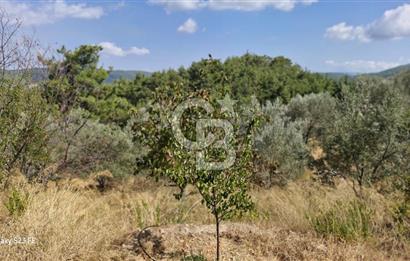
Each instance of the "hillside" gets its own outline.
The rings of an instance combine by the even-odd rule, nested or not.
[[[399,74],[404,71],[410,70],[410,64],[405,64],[407,65],[403,65],[375,73],[362,74],[356,73],[332,72],[325,72],[320,74],[334,80],[338,80],[344,77],[352,78],[365,75],[370,76],[376,76],[385,78],[395,76]],[[115,81],[120,79],[133,80],[137,74],[142,74],[146,76],[149,76],[153,73],[139,70],[114,70],[110,72],[108,78],[104,81],[107,83],[111,83]],[[37,82],[45,79],[46,75],[46,69],[38,68],[33,69],[32,77],[33,81]],[[14,69],[11,73],[15,73]]]
[[[382,77],[386,78],[389,77],[395,76],[399,74],[404,71],[410,70],[410,64],[405,64],[407,65],[403,65],[399,66],[386,70],[376,73],[368,74],[370,75]]]
[[[148,76],[152,73],[149,72],[136,70],[114,70],[110,72],[108,78],[104,81],[107,83],[111,83],[115,81],[120,79],[133,80],[137,74],[142,74],[146,76]],[[33,68],[31,72],[31,77],[34,82],[38,82],[46,79],[47,77],[47,72],[45,68]],[[14,70],[7,71],[11,74],[15,74],[19,71],[15,70]]]
[[[336,80],[346,76],[350,78],[353,78],[359,75],[369,75],[383,77],[385,78],[394,76],[399,74],[404,71],[410,70],[410,64],[405,64],[407,65],[402,65],[389,69],[374,73],[365,74],[355,73],[332,72],[320,73],[323,75]],[[136,70],[113,70],[105,82],[110,83],[121,78],[130,80],[134,78],[138,74],[142,74],[148,76],[152,74],[151,72]]]
[[[401,65],[393,68],[378,72],[372,73],[365,73],[361,74],[357,73],[352,73],[334,72],[330,72],[320,73],[323,75],[331,79],[338,80],[343,77],[347,77],[352,78],[359,76],[373,76],[385,78],[392,77],[397,75],[404,71],[410,70],[410,64],[405,64],[407,65]]]
[[[116,81],[114,80],[125,79],[130,80],[134,79],[137,74],[142,74],[146,76],[148,76],[151,74],[150,72],[134,70],[114,70],[110,72],[109,76],[105,81],[105,82],[110,83]]]
[[[344,77],[353,78],[358,75],[355,73],[350,73],[334,72],[327,72],[325,73],[321,73],[322,75],[334,80],[338,80]]]

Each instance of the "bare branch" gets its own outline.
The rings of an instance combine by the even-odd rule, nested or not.
[[[36,52],[39,46],[37,41],[35,41],[33,36],[29,36],[22,34],[21,30],[22,22],[18,19],[11,18],[4,10],[0,9],[0,87],[2,87],[6,84],[11,87],[21,84],[24,82],[30,83],[32,76],[31,74],[33,70],[38,64],[36,56]]]

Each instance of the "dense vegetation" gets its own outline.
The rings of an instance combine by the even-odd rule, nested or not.
[[[389,79],[373,77],[343,78],[337,81],[303,69],[285,57],[260,56],[249,53],[223,61],[210,57],[194,63],[189,67],[157,72],[150,75],[137,74],[133,80],[122,79],[108,83],[109,72],[98,65],[101,47],[83,45],[74,50],[59,49],[55,57],[40,56],[39,60],[48,76],[45,80],[32,84],[27,73],[33,67],[0,75],[0,179],[5,188],[12,172],[19,169],[30,181],[44,183],[69,175],[86,176],[96,171],[109,169],[116,178],[145,174],[169,181],[181,188],[176,198],[181,198],[187,185],[193,185],[202,197],[202,201],[214,216],[218,228],[221,221],[252,210],[253,202],[247,191],[251,185],[270,187],[274,185],[284,186],[290,181],[302,176],[308,167],[326,185],[332,184],[333,179],[338,176],[352,181],[358,200],[364,200],[363,188],[379,183],[385,184],[382,190],[386,193],[400,192],[408,196],[400,204],[398,222],[408,224],[409,215],[410,127],[410,72],[403,72]],[[183,135],[195,139],[195,122],[204,116],[231,122],[235,138],[225,141],[235,148],[236,161],[234,167],[220,171],[199,169],[192,154],[179,144],[172,129],[172,113],[182,102],[194,98],[200,98],[218,109],[210,114],[195,108],[184,118]],[[311,218],[317,232],[350,238],[357,232],[347,231],[339,213],[330,211]],[[356,219],[367,218],[367,209],[362,210],[362,202],[345,205],[349,211],[358,209]],[[205,159],[224,159],[229,156],[220,150],[207,150]],[[220,101],[228,97],[236,100],[232,112],[219,107]],[[313,157],[311,151],[314,146],[324,149],[322,155]],[[12,211],[20,214],[24,207],[14,206],[12,200],[8,205]],[[367,236],[370,228],[365,223],[361,234]],[[9,64],[3,71],[12,70],[16,66]],[[209,128],[219,137],[224,136],[215,129]],[[336,230],[333,221],[343,223]],[[13,190],[13,196],[19,203],[18,193]],[[347,226],[357,226],[355,219]]]

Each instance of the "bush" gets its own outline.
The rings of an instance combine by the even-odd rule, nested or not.
[[[372,228],[371,221],[373,211],[368,208],[363,202],[357,201],[353,201],[345,203],[338,200],[330,209],[313,214],[308,215],[308,218],[311,224],[317,233],[328,236],[333,236],[347,240],[353,240],[368,237],[371,233]]]
[[[28,194],[24,194],[20,191],[14,188],[13,188],[7,200],[4,205],[9,212],[10,215],[13,216],[17,217],[22,215],[26,209],[28,204]]]
[[[28,175],[32,170],[41,168],[48,161],[48,153],[46,147],[47,134],[46,129],[48,113],[48,106],[36,88],[26,88],[17,86],[15,87],[0,87],[0,170],[7,180],[8,175],[13,168],[19,168],[24,174]],[[35,172],[33,175],[39,173]]]
[[[181,261],[206,261],[207,259],[201,254],[198,255],[192,254],[188,256],[183,256],[185,257],[181,258]]]
[[[269,184],[275,183],[284,184],[288,181],[294,179],[302,174],[306,163],[308,151],[303,139],[302,126],[302,121],[291,122],[289,118],[285,116],[285,107],[278,100],[273,104],[269,102],[261,109],[266,121],[258,131],[255,138],[255,145],[261,173],[266,172],[269,179]]]
[[[394,215],[393,215],[395,222],[400,223],[398,224],[402,225],[402,228],[407,230],[407,234],[410,235],[410,204],[407,202],[399,204],[398,204],[394,210]]]
[[[122,176],[132,174],[133,172],[137,150],[133,143],[131,135],[126,131],[115,125],[106,125],[91,119],[86,119],[84,110],[74,110],[69,116],[70,118],[68,128],[61,128],[55,123],[52,128],[56,130],[50,145],[54,148],[52,156],[54,161],[58,162],[63,160],[67,150],[67,156],[65,169],[71,173],[76,174],[87,174],[94,172],[105,170],[109,170],[114,176]],[[79,127],[84,124],[81,130]],[[73,134],[78,130],[77,135]],[[71,145],[67,149],[67,144]]]
[[[406,192],[404,200],[399,200],[393,207],[392,214],[394,226],[393,227],[395,231],[397,236],[405,239],[410,241],[410,199],[408,194],[408,190],[404,192]],[[410,176],[407,180],[408,183],[410,180]]]
[[[332,123],[332,119],[336,110],[336,100],[330,94],[326,93],[321,93],[317,94],[310,94],[303,96],[298,95],[291,100],[287,106],[286,112],[286,116],[290,117],[293,122],[298,120],[303,122],[303,137],[306,144],[310,138],[314,138],[320,141],[325,129],[331,121]]]

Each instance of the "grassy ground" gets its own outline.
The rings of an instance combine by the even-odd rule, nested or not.
[[[212,261],[214,243],[212,219],[207,210],[201,205],[199,197],[193,190],[179,202],[173,198],[174,188],[140,178],[132,178],[116,184],[114,188],[102,193],[93,189],[87,189],[90,181],[72,180],[59,185],[51,184],[46,188],[39,185],[29,185],[22,179],[14,178],[11,188],[0,193],[0,234],[2,238],[25,237],[29,236],[35,238],[35,244],[24,244],[0,245],[0,260],[144,260],[143,254],[134,240],[141,228],[152,225],[160,226],[150,230],[151,235],[156,235],[157,246],[151,237],[145,238],[144,245],[158,259],[178,259],[191,253],[201,253]],[[358,205],[350,185],[344,181],[339,181],[336,188],[325,187],[309,180],[289,184],[286,188],[253,189],[252,194],[257,206],[255,212],[246,217],[228,222],[223,226],[222,245],[223,258],[229,260],[404,260],[410,259],[410,249],[407,238],[402,232],[406,230],[402,223],[398,224],[394,212],[398,200],[385,197],[373,190],[367,190],[365,206]],[[21,210],[10,216],[10,204],[6,207],[13,190],[23,199],[19,204],[24,205]]]

